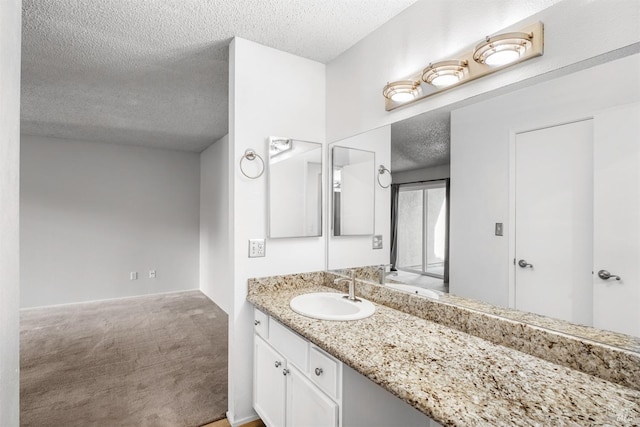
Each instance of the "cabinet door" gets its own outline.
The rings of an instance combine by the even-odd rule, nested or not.
[[[299,371],[294,366],[289,366],[289,372],[287,376],[287,426],[294,427],[302,426],[307,427],[337,427],[338,423],[338,405],[328,397]]]
[[[287,367],[286,362],[282,356],[274,350],[266,342],[256,335],[254,337],[254,408],[264,422],[269,427],[284,427],[285,423],[285,397],[286,378],[283,373]]]

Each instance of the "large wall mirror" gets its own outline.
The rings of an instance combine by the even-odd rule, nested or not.
[[[268,189],[269,193],[268,202],[268,237],[273,238],[310,237],[322,235],[322,144],[313,142],[302,141],[289,138],[270,137],[268,141]]]
[[[391,124],[391,168],[394,184],[416,185],[450,178],[449,283],[436,277],[404,271],[389,272],[387,277],[447,294],[489,304],[508,317],[617,346],[633,351],[640,350],[640,168],[640,47],[602,55],[571,74],[565,71],[512,88],[466,100]],[[564,135],[554,136],[555,143],[543,153],[541,145],[550,140],[546,129],[560,129],[569,124],[580,130],[565,129],[572,134],[585,136],[580,155],[574,146],[562,147],[571,139]],[[583,185],[581,205],[559,207],[561,201],[576,201],[577,190],[569,185],[569,181]],[[589,208],[584,220],[574,219],[566,215]],[[544,224],[528,224],[545,213]],[[540,318],[522,312],[531,312],[549,319],[537,324]],[[616,81],[601,85],[611,75],[617,76]],[[531,201],[529,196],[539,196],[547,202]],[[537,131],[544,133],[533,142],[529,141]],[[343,267],[333,264],[329,255],[328,269]],[[532,207],[531,215],[525,216],[527,206]],[[549,179],[536,173],[555,175]],[[568,271],[576,266],[581,272]],[[548,206],[539,212],[533,208]]]
[[[375,152],[339,146],[334,146],[331,151],[332,189],[332,227],[334,236],[345,236],[374,235],[375,189],[375,177],[374,173],[375,159]]]

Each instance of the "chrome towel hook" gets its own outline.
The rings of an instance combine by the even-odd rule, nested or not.
[[[383,165],[379,165],[377,179],[379,185],[383,188],[387,188],[391,185],[392,181],[392,178],[391,171],[388,169]],[[391,180],[386,186],[381,183],[380,178],[385,172],[388,173]]]
[[[256,153],[254,149],[247,149],[243,155],[240,160],[240,169],[242,174],[246,177],[250,179],[256,179],[263,175],[265,169],[265,165],[264,161],[261,156]],[[249,161],[253,161],[257,158],[261,162],[261,167],[260,172],[254,176],[247,174],[243,168],[243,162],[245,159]]]

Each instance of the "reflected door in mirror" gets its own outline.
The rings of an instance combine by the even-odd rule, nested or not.
[[[603,112],[594,116],[594,239],[593,292],[594,308],[593,319],[595,327],[621,332],[640,337],[640,137],[640,103],[635,103]],[[602,278],[608,276],[597,274],[602,270],[608,271],[612,276],[608,279]],[[616,280],[613,274],[619,276],[620,280]]]
[[[334,146],[332,150],[332,186],[333,208],[333,236],[374,235],[375,185],[375,154],[372,152],[344,147]]]
[[[320,236],[322,232],[322,144],[285,138],[270,137],[269,142],[269,167],[268,171],[269,207],[269,238],[303,237]]]

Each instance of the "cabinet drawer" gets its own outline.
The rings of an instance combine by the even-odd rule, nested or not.
[[[269,326],[269,343],[289,361],[305,372],[308,372],[308,353],[309,345],[307,341],[275,320],[271,319]]]
[[[269,316],[261,311],[254,308],[254,329],[255,333],[264,338],[265,340],[268,339],[269,321]]]
[[[334,398],[338,397],[340,362],[333,358],[327,355],[315,346],[311,346],[309,358],[309,375],[313,382],[319,386],[324,391]]]

